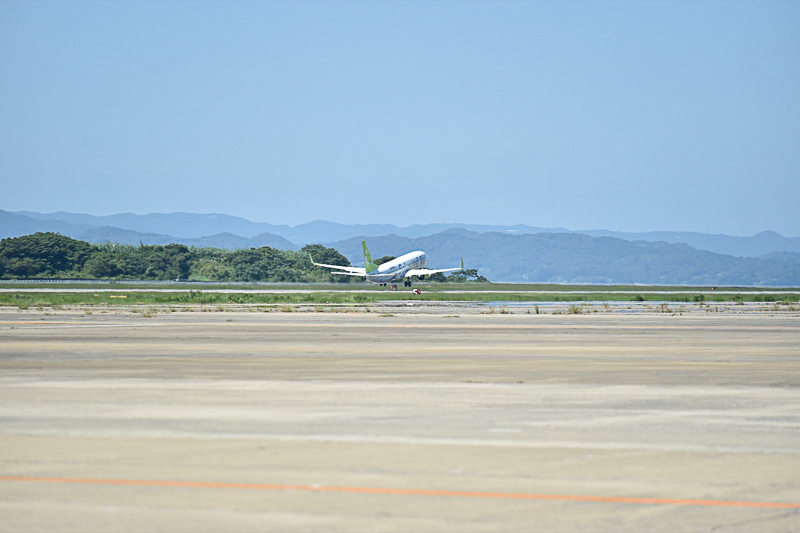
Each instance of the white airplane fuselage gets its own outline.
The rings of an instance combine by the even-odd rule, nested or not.
[[[434,274],[459,271],[464,271],[464,263],[462,258],[460,267],[440,269],[432,269],[426,268],[427,260],[427,254],[421,251],[410,252],[381,265],[376,265],[372,259],[365,240],[361,240],[364,258],[364,267],[359,267],[316,263],[309,252],[309,260],[315,266],[326,268],[333,270],[332,274],[362,277],[369,282],[382,285],[392,284],[392,288],[396,289],[394,282],[403,280],[406,286],[410,286],[414,277],[422,280]]]
[[[378,266],[377,270],[366,274],[366,280],[372,283],[381,284],[402,280],[407,272],[412,269],[421,269],[425,267],[427,260],[427,255],[421,251],[410,252],[388,262]]]

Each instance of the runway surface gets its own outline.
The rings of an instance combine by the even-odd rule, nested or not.
[[[715,314],[678,316],[659,314],[530,315],[327,313],[186,312],[144,317],[136,313],[1,310],[0,326],[0,531],[664,531],[795,531],[800,529],[800,318],[788,316]]]

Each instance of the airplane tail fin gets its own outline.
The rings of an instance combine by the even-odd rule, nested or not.
[[[373,263],[372,259],[365,240],[362,240],[362,244],[364,256],[366,273],[368,274],[376,270],[377,270],[378,266]]]

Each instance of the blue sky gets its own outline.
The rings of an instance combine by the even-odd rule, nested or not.
[[[800,237],[800,2],[434,2],[254,2],[232,3],[178,2],[5,2],[0,5],[0,209],[91,213],[218,212],[265,222],[295,224],[321,219],[350,223],[395,223],[461,222],[636,231],[667,229],[748,235],[769,229]]]

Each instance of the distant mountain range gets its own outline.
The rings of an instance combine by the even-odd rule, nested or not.
[[[493,231],[514,233],[569,232],[562,228],[540,228],[522,225],[501,226],[459,224],[431,224],[403,227],[387,224],[349,225],[325,221],[315,221],[295,226],[251,222],[243,218],[219,214],[191,214],[183,213],[135,215],[130,213],[104,216],[60,212],[46,214],[24,211],[12,213],[0,210],[0,238],[28,234],[38,231],[52,231],[91,242],[101,243],[107,241],[128,244],[161,244],[165,241],[201,246],[189,239],[206,239],[214,237],[218,247],[231,249],[242,247],[242,238],[264,238],[267,234],[279,237],[289,242],[276,247],[284,249],[298,249],[307,244],[335,242],[355,236],[369,237],[393,234],[411,238],[431,235],[448,229],[459,228],[482,233]],[[230,235],[228,241],[218,237],[222,234]]]
[[[334,247],[355,263],[362,262],[360,239],[368,238],[373,256],[396,255],[414,249],[426,250],[432,267],[455,266],[463,255],[468,268],[478,268],[481,274],[494,281],[556,282],[777,285],[800,285],[800,238],[788,238],[768,230],[750,238],[689,232],[662,232],[630,233],[601,230],[572,231],[562,228],[541,228],[523,225],[505,226],[459,224],[430,224],[401,227],[385,224],[348,225],[324,221],[316,221],[292,227],[252,222],[242,218],[219,214],[122,214],[102,216],[61,212],[56,213],[10,212],[0,210],[0,239],[48,231],[95,243],[150,244],[182,243],[190,246],[234,249],[266,246],[293,251],[308,243],[319,243]]]
[[[202,237],[174,237],[170,235],[151,233],[144,233],[112,227],[100,227],[90,229],[82,233],[79,238],[88,242],[98,243],[111,242],[123,244],[161,244],[180,243],[190,246],[229,249],[236,249],[268,246],[274,248],[286,250],[294,250],[298,248],[295,244],[280,236],[268,233],[264,233],[250,237],[242,237],[228,232],[224,232]]]
[[[596,237],[614,237],[631,241],[667,242],[673,244],[685,243],[695,248],[738,257],[756,257],[775,252],[786,252],[800,254],[800,237],[788,238],[769,230],[750,237],[745,237],[689,232],[673,232],[669,231],[637,233],[602,230],[570,230],[563,228],[546,228],[523,225],[504,226],[450,223],[415,225],[403,227],[387,224],[350,225],[324,221],[316,221],[294,226],[252,222],[244,218],[220,214],[195,214],[183,213],[135,215],[130,213],[102,216],[62,212],[46,214],[24,211],[14,213],[0,210],[0,238],[24,235],[40,231],[52,231],[91,242],[106,242],[160,244],[166,242],[177,242],[200,246],[212,246],[205,242],[215,242],[214,246],[228,249],[265,245],[270,235],[283,238],[267,245],[284,249],[297,249],[309,243],[331,243],[355,237],[370,237],[390,235],[413,238],[429,236],[450,229],[463,229],[478,233],[498,232],[513,235],[548,233],[578,233]],[[256,238],[253,242],[242,240]]]

